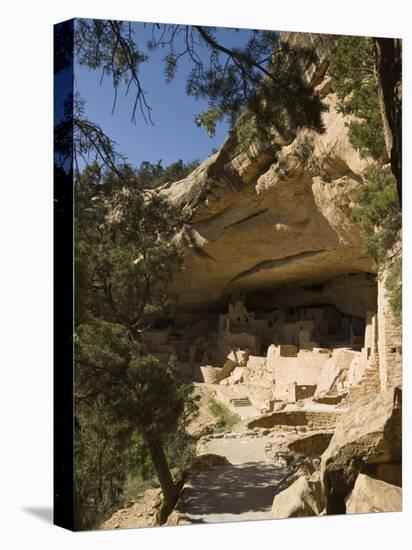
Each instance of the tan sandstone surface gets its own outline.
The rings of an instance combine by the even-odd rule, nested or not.
[[[253,143],[247,151],[239,150],[234,131],[228,138],[219,151],[204,162],[184,180],[163,186],[161,192],[184,213],[186,224],[177,238],[185,254],[185,268],[171,284],[170,293],[176,297],[179,308],[207,307],[220,302],[236,288],[253,289],[278,286],[297,282],[323,280],[347,273],[371,270],[371,260],[364,254],[359,233],[351,218],[355,190],[362,178],[361,173],[366,165],[349,143],[345,124],[348,119],[336,111],[336,96],[328,91],[327,62],[326,57],[334,43],[331,37],[312,35],[312,40],[319,41],[319,64],[308,76],[317,87],[329,109],[323,116],[326,131],[322,135],[310,130],[300,130],[293,140],[277,137],[270,152]]]

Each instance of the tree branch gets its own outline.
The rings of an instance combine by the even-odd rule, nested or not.
[[[214,40],[205,30],[202,26],[195,26],[196,29],[207,44],[214,49],[223,53],[231,57],[235,62],[235,60],[241,63],[245,63],[256,68],[272,80],[275,80],[274,76],[261,65],[246,54],[225,47]]]

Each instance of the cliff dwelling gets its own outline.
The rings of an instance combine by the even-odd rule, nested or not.
[[[191,158],[191,135],[173,121],[171,139],[157,139],[149,157],[163,157],[163,147],[181,151],[181,159],[167,166],[142,159],[135,166],[114,150],[110,167],[90,166],[75,177],[75,281],[78,293],[75,303],[75,331],[63,344],[75,341],[75,436],[76,498],[91,526],[122,505],[101,528],[221,522],[345,513],[402,510],[402,336],[401,331],[402,229],[399,151],[388,131],[399,98],[400,80],[396,83],[396,103],[385,113],[389,82],[378,82],[379,64],[390,74],[381,45],[388,49],[391,39],[306,33],[277,33],[271,46],[266,30],[262,36],[269,49],[266,57],[257,46],[255,29],[244,52],[234,47],[235,67],[243,63],[257,86],[243,106],[237,99],[241,86],[232,85],[233,72],[224,65],[214,75],[224,86],[222,96],[208,80],[222,51],[213,55],[208,71],[190,69],[187,90],[211,90],[220,103],[195,116],[197,130],[231,119],[225,141]],[[199,35],[203,53],[218,38],[219,30],[196,25],[185,37]],[[172,48],[165,58],[168,74],[189,55]],[[255,80],[254,52],[268,64],[260,79]],[[233,96],[237,105],[227,120],[221,101]],[[121,21],[108,26],[118,44]],[[162,50],[167,36],[184,36],[178,24],[170,35],[161,35]],[[102,20],[93,26],[101,33]],[[64,417],[63,436],[68,428]]]
[[[141,335],[148,352],[163,360],[176,355],[181,373],[187,381],[218,385],[217,397],[244,417],[268,413],[286,404],[300,403],[308,399],[313,403],[336,405],[343,400],[347,401],[358,386],[364,386],[365,377],[378,388],[380,383],[377,359],[378,332],[377,327],[377,278],[371,273],[350,273],[322,281],[245,291],[241,289],[233,290],[222,302],[207,310],[201,307],[199,311],[179,310],[178,305],[168,318],[153,320],[152,326]]]

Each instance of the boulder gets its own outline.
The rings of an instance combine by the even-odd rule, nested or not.
[[[314,395],[315,399],[323,397],[332,391],[336,391],[335,387],[338,380],[342,383],[345,379],[351,363],[354,357],[355,352],[347,349],[338,349],[334,351],[332,356],[323,365],[318,384]]]
[[[301,476],[286,489],[276,495],[273,502],[272,509],[272,515],[276,518],[300,517],[307,516],[315,516],[320,515],[324,507],[324,501],[320,479],[313,478],[309,478],[305,476]]]
[[[385,512],[402,511],[402,488],[364,474],[360,474],[357,478],[353,489],[346,500],[346,514],[378,512]]]
[[[373,464],[394,463],[400,463],[402,454],[401,427],[401,411],[402,394],[400,388],[393,388],[378,395],[368,396],[356,402],[350,411],[342,415],[336,426],[335,432],[328,447],[322,456],[321,465],[321,473],[327,504],[327,513],[346,513],[345,499],[352,490],[359,473]]]
[[[402,462],[398,463],[387,463],[371,464],[364,468],[362,473],[368,475],[373,478],[381,480],[392,485],[396,485],[402,488]]]

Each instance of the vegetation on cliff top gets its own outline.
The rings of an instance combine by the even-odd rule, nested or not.
[[[389,302],[394,315],[395,322],[400,326],[402,311],[402,251],[401,244],[402,214],[400,209],[395,178],[388,167],[371,166],[364,175],[365,183],[359,190],[357,194],[357,201],[358,205],[353,211],[353,218],[358,224],[364,237],[365,251],[374,258],[376,270],[379,276],[385,276],[385,286],[388,293]]]
[[[135,174],[138,186],[144,189],[156,188],[164,184],[178,181],[188,176],[200,163],[196,160],[186,163],[184,163],[181,159],[165,167],[163,167],[161,160],[154,164],[144,160],[137,169]]]
[[[341,36],[337,48],[331,56],[330,63],[330,73],[333,79],[333,88],[339,99],[338,110],[346,115],[352,115],[354,119],[347,123],[350,142],[355,149],[364,157],[371,157],[377,161],[387,161],[385,147],[382,118],[378,96],[378,86],[375,73],[375,62],[371,38],[365,37]]]
[[[391,306],[396,320],[400,325],[401,317],[402,295],[401,285],[402,281],[401,239],[402,217],[396,181],[390,169],[386,164],[388,160],[384,140],[384,131],[378,95],[378,85],[375,66],[375,56],[371,38],[344,36],[339,38],[338,46],[331,58],[330,73],[333,79],[333,88],[339,99],[339,109],[342,113],[355,116],[354,120],[347,123],[350,142],[360,153],[362,157],[373,159],[373,164],[364,172],[364,182],[357,194],[357,206],[353,212],[353,219],[358,223],[364,238],[366,253],[374,258],[377,272],[386,276],[386,286]]]

